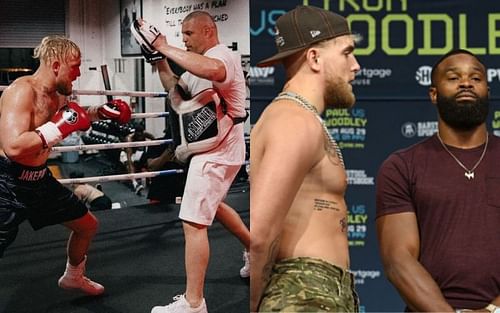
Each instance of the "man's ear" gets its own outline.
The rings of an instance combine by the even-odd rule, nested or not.
[[[212,34],[213,32],[212,27],[206,26],[204,26],[203,31],[203,32],[206,37],[210,37],[214,34]]]
[[[430,86],[428,92],[429,96],[432,103],[435,104],[437,103],[437,88],[433,86]]]
[[[52,68],[53,72],[57,75],[60,69],[61,65],[60,61],[53,61],[52,64]]]
[[[315,48],[309,48],[306,53],[306,61],[309,66],[312,70],[316,72],[320,70],[321,69],[320,62],[320,54],[319,49]]]

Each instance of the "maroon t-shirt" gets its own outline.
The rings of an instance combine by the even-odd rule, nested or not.
[[[500,138],[490,135],[486,153],[482,161],[475,170],[475,178],[470,180],[465,177],[464,170],[443,148],[436,135],[419,143],[394,153],[382,164],[377,177],[377,217],[385,215],[406,212],[414,212],[418,220],[420,239],[420,262],[427,269],[439,286],[448,302],[455,308],[483,308],[500,294]],[[470,170],[480,158],[485,145],[472,149],[447,148]]]

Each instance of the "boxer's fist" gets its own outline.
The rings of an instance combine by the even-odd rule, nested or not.
[[[78,130],[86,130],[90,128],[90,120],[88,116],[86,111],[75,102],[70,102],[65,106],[63,107],[53,116],[52,121],[58,128],[61,132],[63,137],[64,138],[71,133]]]
[[[69,102],[67,105],[59,109],[50,121],[42,125],[35,130],[40,137],[44,148],[51,147],[74,131],[90,129],[90,120],[86,111],[74,102]]]
[[[110,119],[118,122],[124,124],[130,121],[131,117],[131,110],[129,106],[125,101],[119,99],[115,99],[110,102],[103,105],[98,108],[98,114],[101,119]]]

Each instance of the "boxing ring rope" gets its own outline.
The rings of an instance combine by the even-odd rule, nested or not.
[[[148,97],[167,97],[169,93],[165,92],[151,92],[129,91],[119,91],[97,90],[74,90],[73,93],[75,95],[100,95],[123,96]],[[150,113],[133,113],[131,117],[133,119],[149,118],[160,117],[164,117],[170,114],[167,112],[152,112]],[[4,91],[8,86],[0,85],[0,91]],[[81,107],[86,107],[85,105]]]
[[[111,96],[119,96],[140,97],[163,98],[168,97],[169,92],[156,92],[142,91],[108,90],[73,90],[73,95],[88,95]],[[5,90],[9,85],[0,85],[0,92]],[[246,98],[246,100],[251,100],[250,98]]]
[[[69,184],[95,182],[106,182],[124,180],[128,180],[170,175],[184,173],[184,170],[180,169],[172,169],[170,170],[166,170],[150,172],[146,172],[127,174],[123,174],[103,176],[97,176],[81,178],[59,179],[57,180],[62,184]],[[148,146],[160,145],[173,142],[170,138],[166,140],[156,140],[146,141],[128,142],[118,143],[100,144],[88,145],[66,146],[57,146],[52,148],[52,151],[63,152],[82,150],[99,150],[119,148],[139,147]]]
[[[153,118],[162,117],[165,117],[169,115],[169,112],[151,112],[149,113],[133,113],[131,116],[132,119]]]
[[[162,98],[168,97],[168,92],[158,92],[136,91],[130,91],[108,90],[73,90],[73,95],[95,95],[118,96],[141,97],[153,97],[151,98],[160,97],[164,97]]]
[[[118,96],[141,97],[147,97],[156,98],[161,97],[163,98],[168,97],[169,92],[156,92],[142,91],[108,90],[73,90],[73,95],[95,95],[114,96]],[[4,86],[0,86],[0,91],[1,91]],[[246,98],[246,100],[250,100],[250,98]]]
[[[102,176],[97,176],[81,178],[57,179],[62,184],[69,184],[95,182],[106,182],[124,180],[129,180],[162,176],[184,173],[184,169],[172,169],[167,170],[148,172]],[[157,140],[130,142],[85,145],[83,144],[71,146],[58,146],[52,147],[52,152],[68,152],[75,151],[96,150],[115,149],[136,147],[153,146],[161,145],[173,142],[172,138],[165,140]],[[168,97],[168,92],[125,91],[117,90],[73,90],[73,95],[86,95],[109,96],[147,97],[158,98],[163,98]],[[150,113],[133,113],[131,116],[132,119],[136,119],[160,117],[165,117],[170,114],[167,112],[152,112]],[[4,91],[9,86],[0,85],[0,92]]]
[[[163,98],[168,97],[169,92],[159,92],[137,91],[129,91],[107,90],[73,90],[73,95],[97,95],[114,96],[147,97],[156,98],[161,97]],[[4,86],[0,86],[0,91],[1,91]],[[251,100],[249,97],[244,100]]]
[[[114,96],[118,96],[141,97],[164,97],[162,98],[168,97],[168,92],[155,92],[137,91],[103,90],[73,90],[73,95],[95,95]],[[4,85],[0,85],[0,91],[4,91],[8,86]]]
[[[77,183],[100,182],[106,182],[122,180],[129,180],[141,178],[148,178],[160,176],[164,176],[176,174],[184,173],[184,170],[180,169],[173,169],[169,170],[166,170],[150,172],[146,172],[129,174],[123,174],[103,176],[97,176],[81,178],[59,179],[57,180],[62,184],[73,184]]]
[[[85,151],[86,150],[100,150],[120,148],[142,147],[147,146],[153,146],[165,144],[173,142],[173,139],[166,139],[164,140],[150,140],[146,141],[126,142],[117,143],[95,144],[85,145],[83,144],[71,146],[56,146],[52,147],[52,151],[57,152]]]
[[[145,178],[170,175],[184,173],[182,169],[167,170],[148,172],[102,176],[97,176],[81,178],[57,179],[62,184],[86,183],[91,182],[104,182]],[[69,146],[58,146],[52,147],[52,152],[69,152],[74,151],[97,150],[113,149],[137,147],[153,146],[171,143],[173,139],[157,140],[131,142],[113,143],[84,145],[84,144]],[[125,91],[115,90],[73,90],[73,95],[87,95],[110,96],[146,97],[158,98],[159,97],[163,98],[168,97],[168,92]],[[130,118],[137,119],[146,118],[165,117],[170,114],[167,112],[153,112],[149,113],[133,113]],[[0,92],[6,89],[9,85],[0,85]]]

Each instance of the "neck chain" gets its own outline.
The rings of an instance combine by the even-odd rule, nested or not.
[[[486,137],[485,145],[482,153],[479,159],[471,169],[469,169],[452,153],[444,143],[441,138],[439,134],[439,132],[437,132],[437,137],[443,147],[458,164],[461,167],[465,170],[464,176],[469,180],[474,179],[474,171],[479,165],[483,159],[485,155],[487,149],[488,143],[488,134]]]
[[[342,167],[345,168],[342,154],[340,149],[337,143],[328,130],[323,120],[319,114],[316,108],[304,98],[296,93],[290,92],[281,92],[274,100],[285,99],[292,100],[297,103],[304,108],[313,113],[314,113],[320,122],[327,140],[326,150],[330,153],[334,150],[338,158]]]

